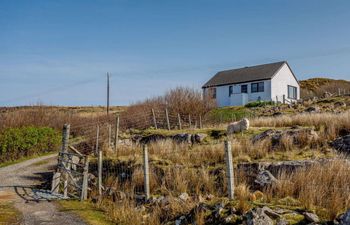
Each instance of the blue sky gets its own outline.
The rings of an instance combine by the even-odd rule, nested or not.
[[[350,1],[346,0],[292,0],[240,0],[220,1],[208,0],[196,1],[182,0],[170,1],[166,0],[142,1],[112,0],[73,0],[42,1],[0,0],[0,105],[25,105],[39,103],[58,105],[105,105],[105,72],[111,72],[111,105],[126,105],[150,97],[161,94],[171,87],[184,86],[198,88],[219,70],[283,60],[287,60],[299,79],[320,76],[350,80]]]

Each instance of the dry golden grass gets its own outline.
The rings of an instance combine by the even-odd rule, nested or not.
[[[267,191],[267,193],[270,199],[283,198],[288,196],[292,196],[298,200],[307,208],[316,210],[320,214],[329,219],[334,219],[339,213],[344,211],[350,207],[350,166],[349,161],[340,159],[338,159],[325,165],[317,164],[305,169],[299,170],[294,173],[289,174],[283,173],[278,178],[279,181],[276,186]]]

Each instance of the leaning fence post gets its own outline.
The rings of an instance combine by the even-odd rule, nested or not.
[[[166,107],[165,111],[166,115],[167,127],[169,131],[170,129],[170,124],[169,119],[168,110]]]
[[[115,153],[117,151],[117,147],[119,140],[118,141],[119,135],[119,125],[120,121],[119,116],[118,114],[116,117],[115,125],[114,142],[114,149]]]
[[[182,129],[181,118],[179,112],[178,115],[178,121],[179,129],[181,130]]]
[[[81,194],[81,201],[85,200],[87,199],[88,185],[88,175],[89,163],[89,159],[87,155],[85,158],[83,174],[83,178]]]
[[[225,154],[227,170],[228,196],[231,199],[235,198],[234,197],[234,179],[233,166],[232,157],[231,142],[229,141],[225,141]]]
[[[147,201],[150,197],[150,193],[149,180],[149,172],[148,155],[148,150],[147,145],[143,145],[143,151],[144,167],[144,182],[145,196]]]
[[[102,151],[103,150],[99,149],[98,154],[98,190],[100,198],[102,195],[102,167],[103,169],[102,165],[103,161],[102,160]]]
[[[152,111],[153,121],[155,129],[157,129],[157,123],[154,109],[152,107]]]

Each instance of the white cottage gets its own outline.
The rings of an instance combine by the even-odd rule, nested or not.
[[[215,98],[219,107],[228,106],[237,106],[246,104],[253,101],[265,101],[292,102],[298,100],[300,97],[300,87],[297,79],[290,67],[286,61],[235,69],[223,71],[219,72],[206,83],[203,87],[203,95]]]

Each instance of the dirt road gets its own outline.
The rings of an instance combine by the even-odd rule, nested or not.
[[[54,154],[33,159],[6,167],[0,168],[0,200],[13,202],[14,205],[22,214],[23,219],[22,224],[29,225],[46,225],[50,224],[51,225],[74,224],[81,225],[85,224],[80,218],[75,215],[68,212],[60,212],[56,204],[55,203],[44,198],[38,199],[36,194],[39,187],[40,188],[49,189],[49,181],[57,161],[57,154]]]

